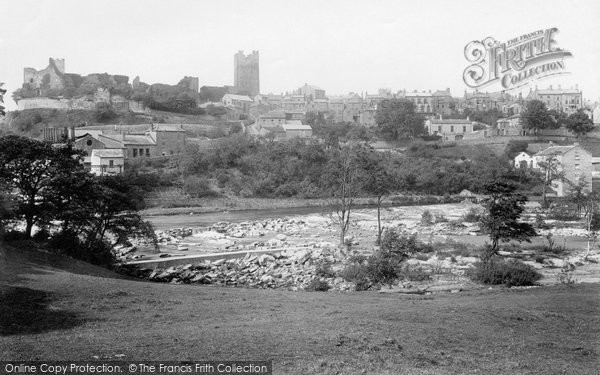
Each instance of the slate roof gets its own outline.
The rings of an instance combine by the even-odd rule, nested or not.
[[[92,152],[92,157],[111,158],[122,158],[124,157],[123,150],[121,149],[93,149]]]

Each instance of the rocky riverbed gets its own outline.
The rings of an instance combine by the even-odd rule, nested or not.
[[[232,223],[222,222],[203,227],[183,227],[157,231],[160,251],[156,252],[150,247],[139,244],[134,248],[120,248],[121,259],[129,264],[127,270],[137,276],[155,281],[178,283],[190,283],[301,290],[314,285],[314,279],[326,284],[330,289],[340,291],[353,290],[356,286],[340,277],[343,269],[347,266],[351,255],[369,255],[374,251],[377,228],[377,214],[375,209],[360,209],[353,213],[353,221],[344,246],[339,246],[338,229],[330,215],[324,213]],[[382,224],[386,227],[395,227],[409,234],[416,234],[421,241],[429,245],[433,250],[427,254],[417,254],[406,262],[407,274],[412,276],[400,281],[392,290],[409,293],[423,293],[435,291],[456,291],[480,287],[469,280],[464,273],[478,261],[477,248],[486,242],[487,238],[479,232],[478,224],[465,221],[465,215],[480,206],[467,202],[460,204],[388,208],[382,211]],[[553,234],[558,247],[565,247],[561,252],[540,252],[538,248],[546,242],[543,236],[533,240],[533,247],[508,245],[502,254],[506,257],[519,259],[537,269],[544,275],[541,284],[556,283],[568,276],[572,280],[582,282],[600,282],[600,256],[597,245],[589,257],[584,257],[585,247],[584,231],[575,223],[555,225],[549,221],[550,228],[538,231],[543,235]],[[428,223],[421,222],[424,211],[429,211],[433,220]],[[527,220],[534,220],[535,207],[529,207]]]

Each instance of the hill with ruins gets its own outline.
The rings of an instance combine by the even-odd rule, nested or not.
[[[175,85],[169,85],[160,83],[148,84],[143,82],[137,77],[130,83],[129,77],[125,75],[102,73],[96,73],[85,75],[67,72],[65,66],[65,60],[50,58],[48,66],[44,69],[39,71],[33,68],[24,68],[24,81],[22,87],[16,90],[12,96],[18,106],[18,110],[38,109],[77,110],[95,110],[99,108],[109,109],[118,113],[125,113],[131,111],[135,113],[143,113],[150,109],[154,109],[171,112],[189,114],[203,114],[197,107],[199,88],[198,77],[184,77]]]

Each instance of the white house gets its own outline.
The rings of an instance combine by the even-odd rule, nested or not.
[[[91,172],[94,174],[99,176],[104,175],[114,175],[123,173],[124,169],[124,154],[122,149],[93,149],[91,152],[90,163],[91,161]]]
[[[526,152],[520,152],[514,159],[514,164],[515,168],[533,168],[537,170],[538,166],[536,158]]]

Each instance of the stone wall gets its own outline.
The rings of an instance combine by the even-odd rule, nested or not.
[[[29,98],[18,100],[18,110],[35,109],[51,109],[70,110],[74,109],[93,110],[96,108],[96,103],[93,101],[86,98],[72,99],[56,99],[44,97],[37,97],[33,98]]]

